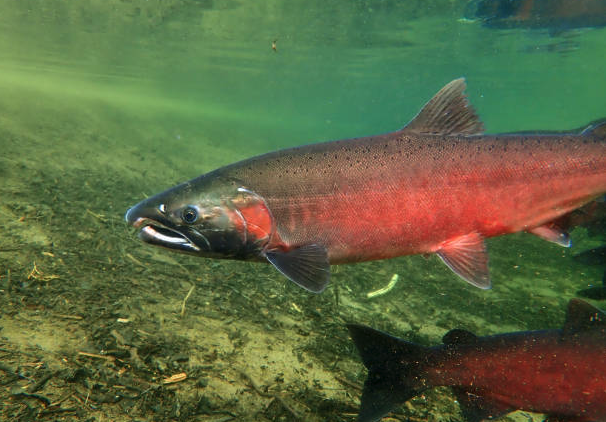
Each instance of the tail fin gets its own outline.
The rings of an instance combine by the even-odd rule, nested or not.
[[[429,387],[423,378],[423,365],[426,361],[429,350],[421,346],[405,341],[369,327],[349,323],[347,326],[364,364],[368,370],[368,376],[365,383],[362,395],[360,412],[358,418],[358,422],[374,422],[379,420],[396,406],[419,394],[423,390]]]

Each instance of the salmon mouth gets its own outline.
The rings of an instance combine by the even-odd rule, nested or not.
[[[131,226],[140,229],[138,236],[140,240],[146,243],[185,253],[198,254],[204,251],[204,249],[191,240],[189,236],[180,231],[154,220],[146,218],[138,218]],[[202,239],[206,246],[206,250],[210,250],[210,245],[207,239],[196,230],[192,230],[196,238]]]

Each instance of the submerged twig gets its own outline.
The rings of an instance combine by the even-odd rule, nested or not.
[[[337,309],[339,308],[340,300],[340,295],[338,283],[333,283],[334,298],[335,304],[335,309]]]
[[[251,376],[242,370],[239,370],[240,374],[249,382],[251,387],[255,390],[256,393],[264,397],[271,398],[278,401],[283,408],[290,413],[295,420],[301,420],[301,418],[296,411],[289,406],[280,395],[267,392],[263,391]]]
[[[350,381],[343,377],[339,376],[335,376],[335,379],[338,381],[342,384],[355,389],[359,391],[362,391],[363,387],[360,385],[351,381]]]
[[[55,408],[44,410],[40,412],[40,416],[49,415],[58,413],[77,412],[79,408],[72,407],[70,408]]]
[[[50,407],[56,407],[74,395],[74,391],[70,391],[62,397],[60,398],[56,401],[51,403]]]
[[[142,267],[147,268],[147,266],[137,259],[132,255],[130,253],[126,253],[125,256],[131,260],[133,262],[138,265]]]
[[[115,338],[117,347],[121,349],[127,350],[129,352],[131,361],[138,367],[140,368],[145,366],[144,362],[140,358],[136,347],[128,345],[122,335],[115,330],[113,328],[109,333]]]
[[[37,400],[43,403],[45,407],[47,407],[51,404],[51,400],[44,396],[39,394],[31,394],[21,390],[18,390],[10,394],[14,397],[17,397],[32,398]]]
[[[107,222],[108,220],[106,216],[102,214],[95,213],[89,209],[86,209],[86,212],[89,214],[102,222]]]
[[[58,314],[53,313],[52,316],[56,317],[57,318],[67,319],[74,320],[82,320],[83,318],[82,316],[76,315]]]
[[[27,392],[31,394],[35,393],[44,387],[47,382],[54,376],[54,373],[50,372],[48,372],[43,376],[35,383],[29,386],[27,390]]]
[[[227,422],[232,420],[236,418],[236,416],[226,416],[224,417],[216,420],[213,422]]]
[[[192,285],[182,302],[181,311],[181,317],[184,317],[186,303],[189,298],[194,290],[195,286],[196,285]]]
[[[11,292],[12,288],[11,279],[11,274],[10,269],[7,269],[7,287],[6,292],[9,297]]]
[[[21,375],[17,372],[11,367],[1,362],[0,363],[0,371],[2,371],[6,373],[10,378],[11,376],[11,380],[24,379],[25,377]]]
[[[185,372],[181,372],[173,375],[169,377],[162,380],[162,384],[171,384],[183,381],[187,379],[187,375]]]
[[[89,358],[103,359],[109,361],[113,363],[115,361],[115,357],[110,355],[102,355],[85,352],[79,351],[78,354],[80,356],[91,357]]]

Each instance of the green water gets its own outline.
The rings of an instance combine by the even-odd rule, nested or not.
[[[88,384],[61,379],[40,390],[55,402],[71,391],[81,399],[67,399],[68,420],[206,420],[289,420],[290,413],[282,408],[270,413],[271,396],[257,394],[241,371],[291,405],[306,420],[354,421],[360,391],[337,381],[344,378],[361,385],[365,374],[342,323],[363,322],[426,345],[437,344],[448,329],[464,328],[480,334],[558,327],[563,319],[566,303],[581,288],[600,283],[602,269],[573,262],[571,253],[600,244],[583,229],[574,230],[572,252],[523,234],[488,240],[494,289],[480,292],[457,278],[435,258],[409,257],[333,268],[333,285],[321,296],[312,295],[288,283],[270,266],[235,262],[218,262],[171,254],[142,245],[123,221],[124,211],[144,197],[215,168],[262,152],[319,141],[388,132],[402,127],[446,82],[465,75],[469,96],[489,132],[572,129],[606,116],[606,29],[575,29],[551,36],[548,30],[496,30],[462,19],[465,1],[371,1],[1,0],[0,7],[0,211],[1,359],[17,368],[36,358],[54,371],[87,366],[78,351],[97,354],[137,346],[142,363],[131,357],[86,377]],[[440,391],[399,411],[415,420],[463,420],[447,391]],[[146,376],[156,397],[141,395],[114,402],[86,401],[87,392],[116,393],[110,385],[131,383]],[[20,397],[2,392],[10,404],[0,409],[0,419],[29,420]],[[385,286],[396,272],[401,279],[390,293],[370,300],[365,293]],[[163,388],[160,380],[179,372],[187,372],[190,380]],[[182,300],[194,284],[186,315],[180,316]],[[42,375],[30,367],[27,377],[36,380]],[[509,420],[529,420],[527,414],[516,414]],[[173,359],[175,354],[187,355],[185,363]],[[43,276],[32,276],[34,261]],[[127,338],[125,344],[112,333],[113,329]],[[213,406],[200,406],[202,396]],[[165,407],[148,406],[155,399]],[[28,408],[40,408],[35,399]],[[121,366],[127,375],[116,375]]]

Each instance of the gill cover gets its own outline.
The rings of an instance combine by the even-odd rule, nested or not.
[[[272,215],[263,198],[259,195],[242,187],[238,188],[231,187],[207,191],[189,203],[184,202],[174,210],[172,218],[176,221],[180,219],[178,230],[192,242],[200,247],[200,255],[210,257],[244,259],[250,259],[260,256],[268,244],[274,231],[274,225]]]
[[[279,243],[279,237],[276,232],[274,220],[266,201],[259,195],[245,188],[238,188],[239,195],[232,201],[241,219],[243,227],[240,229],[245,239],[252,238],[263,247],[262,254],[279,271],[293,282],[309,291],[316,293],[322,292],[329,283],[330,275],[330,269],[326,247],[316,244],[309,244],[286,251],[268,248],[270,242]]]

